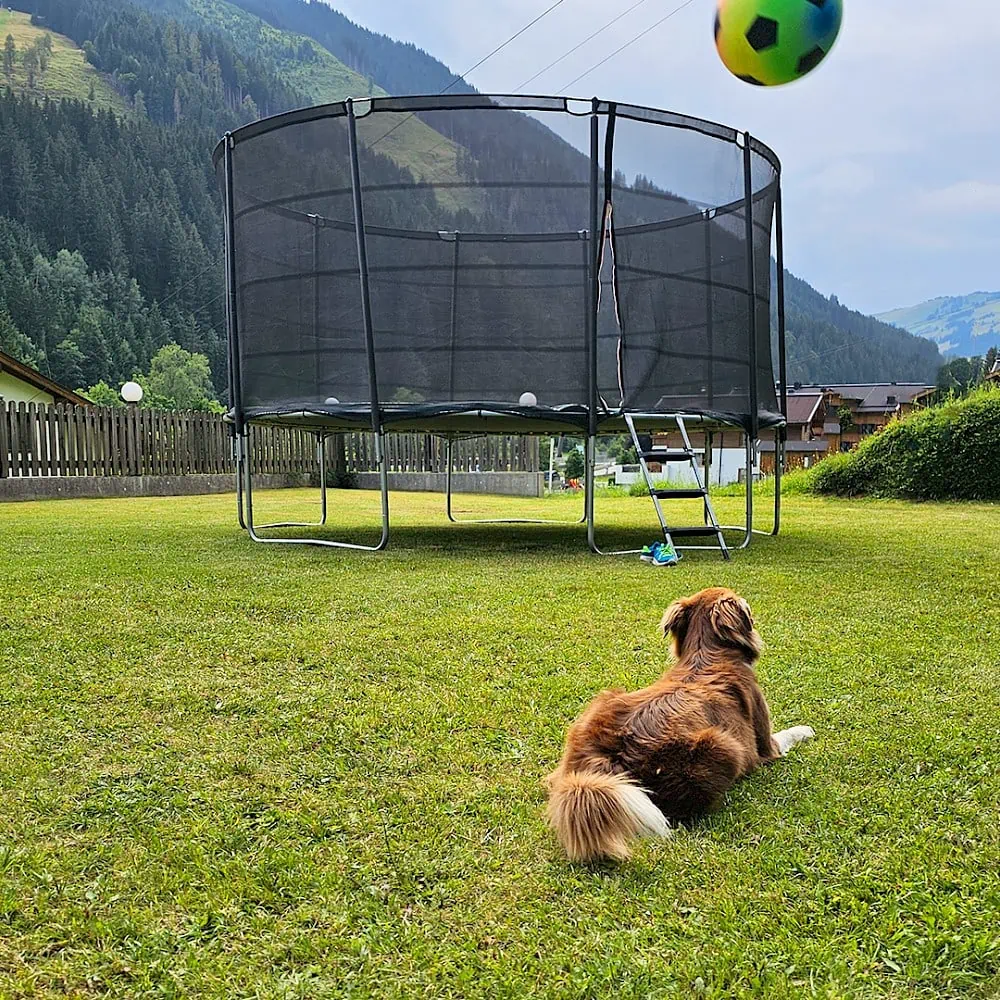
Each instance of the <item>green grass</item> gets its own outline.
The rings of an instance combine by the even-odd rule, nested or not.
[[[40,99],[47,97],[54,100],[66,98],[84,101],[96,108],[111,109],[121,114],[129,110],[127,103],[85,59],[83,52],[69,38],[32,25],[29,14],[4,8],[0,13],[0,48],[9,34],[13,37],[17,48],[17,60],[13,74],[9,79],[0,71],[0,86],[10,86],[18,93],[28,92]],[[54,41],[51,60],[45,73],[36,73],[34,89],[28,87],[29,80],[23,64],[23,57],[26,50],[47,33]],[[93,85],[94,101],[90,102],[90,93]]]
[[[761,539],[730,563],[692,552],[675,570],[586,555],[580,528],[447,526],[440,496],[393,496],[394,546],[381,556],[251,544],[234,529],[232,497],[0,504],[0,702],[0,997],[506,998],[831,997],[983,999],[1000,995],[1000,646],[997,639],[996,507],[790,498],[782,537]],[[544,825],[542,777],[557,761],[566,724],[602,686],[642,686],[664,669],[667,652],[654,627],[672,598],[715,583],[733,586],[750,600],[767,647],[759,671],[777,726],[810,723],[818,738],[736,787],[723,810],[664,843],[644,842],[630,864],[590,869],[566,865]],[[651,539],[649,502],[623,497],[599,502],[605,542]],[[333,493],[334,520],[351,537],[372,536],[377,506],[374,493]],[[580,497],[534,501],[459,497],[462,514],[528,511],[572,517]],[[315,513],[314,493],[261,494],[261,518]],[[724,518],[736,518],[740,499],[720,498]]]

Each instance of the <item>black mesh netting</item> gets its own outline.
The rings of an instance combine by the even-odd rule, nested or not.
[[[627,409],[636,413],[705,413],[751,428],[780,422],[772,372],[769,314],[771,220],[777,185],[776,159],[755,143],[750,153],[755,291],[751,298],[744,187],[744,150],[731,130],[675,115],[623,107],[579,105],[559,99],[438,98],[382,99],[357,106],[356,132],[365,230],[376,387],[384,422],[425,417],[430,430],[437,418],[475,408],[521,415],[541,428],[549,418],[587,425],[594,354],[599,421]],[[372,398],[345,105],[332,105],[257,123],[235,133],[231,156],[237,401],[246,417],[305,412],[334,420],[365,413]],[[598,279],[600,291],[596,330],[592,321],[595,204],[608,229]],[[597,121],[598,168],[595,188],[591,157],[592,121]],[[751,336],[751,307],[756,311],[756,344]],[[534,394],[537,404],[522,406],[523,393]],[[216,160],[225,186],[225,157]]]

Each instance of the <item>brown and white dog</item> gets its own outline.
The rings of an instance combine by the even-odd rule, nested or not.
[[[639,691],[607,690],[598,695],[569,729],[561,763],[545,780],[549,790],[548,817],[571,861],[629,857],[629,840],[642,836],[668,836],[671,820],[691,819],[716,807],[732,784],[764,763],[772,762],[815,733],[806,725],[772,734],[769,710],[753,670],[762,645],[747,602],[731,590],[713,587],[672,603],[659,625],[663,635],[672,634],[675,663],[655,684]]]

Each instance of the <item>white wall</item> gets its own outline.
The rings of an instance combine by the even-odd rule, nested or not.
[[[54,399],[52,395],[33,386],[8,372],[0,371],[0,398],[3,402],[26,403],[33,402],[41,405],[54,403]]]
[[[711,468],[711,486],[726,485],[739,481],[741,470],[745,468],[746,456],[744,448],[721,449],[715,448],[713,452],[713,460]],[[671,463],[660,473],[652,472],[653,480],[668,479],[673,482],[694,484],[695,480],[689,465],[681,463]],[[621,466],[613,466],[608,470],[615,473],[616,484],[627,486],[642,479],[642,475],[637,465],[634,472],[623,472]],[[759,474],[759,460],[754,472]]]

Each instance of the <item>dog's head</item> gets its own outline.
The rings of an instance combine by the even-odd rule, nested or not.
[[[679,658],[698,648],[731,648],[743,653],[753,662],[759,657],[762,647],[762,640],[755,628],[751,610],[746,600],[728,588],[709,588],[674,602],[665,612],[660,624],[660,630],[664,636],[672,634],[674,655]]]

